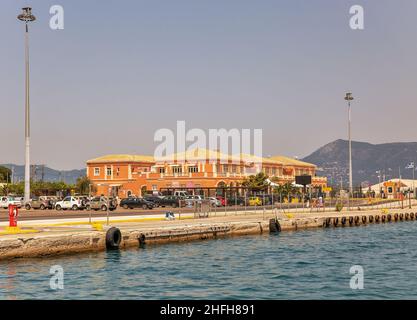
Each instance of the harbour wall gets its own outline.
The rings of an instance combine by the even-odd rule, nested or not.
[[[35,233],[10,234],[0,236],[0,260],[19,258],[27,258],[51,256],[63,254],[71,254],[84,252],[101,251],[108,249],[122,249],[132,247],[140,247],[145,245],[164,244],[172,242],[190,241],[221,238],[231,236],[237,236],[290,231],[311,228],[354,227],[370,224],[397,223],[416,220],[417,211],[407,210],[399,210],[394,212],[353,212],[345,214],[336,213],[332,214],[328,213],[309,217],[299,217],[271,215],[267,217],[263,216],[249,217],[244,216],[175,221],[159,221],[152,224],[142,223],[122,223],[116,226],[108,227],[87,226],[83,228],[75,228],[62,231],[51,228]]]

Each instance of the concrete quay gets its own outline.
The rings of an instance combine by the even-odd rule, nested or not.
[[[48,225],[43,221],[32,221],[26,224],[22,224],[21,229],[13,230],[0,228],[0,260],[19,258],[42,257],[63,254],[69,254],[118,248],[119,249],[172,242],[212,239],[222,237],[290,231],[309,228],[348,227],[379,223],[391,223],[417,220],[417,208],[407,209],[356,211],[343,212],[287,213],[271,210],[255,214],[239,214],[198,218],[188,215],[179,220],[166,220],[161,217],[149,220],[129,217],[126,221],[120,218],[111,220],[109,225],[104,225],[105,221],[96,220],[91,224],[84,220],[74,221],[48,220]]]

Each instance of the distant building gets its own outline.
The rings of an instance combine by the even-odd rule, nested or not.
[[[240,187],[243,180],[247,177],[262,171],[270,177],[276,177],[278,183],[282,184],[295,181],[295,175],[312,175],[312,185],[319,188],[327,185],[327,179],[323,177],[316,177],[316,165],[283,156],[276,156],[268,158],[262,158],[251,155],[240,154],[236,156],[226,155],[219,152],[205,149],[193,149],[183,153],[179,153],[155,160],[152,156],[134,155],[108,155],[87,161],[87,175],[97,187],[97,194],[111,194],[126,197],[130,195],[140,196],[149,191],[167,191],[177,189],[187,189],[200,190],[200,193],[209,196],[209,189],[228,187]]]
[[[400,195],[410,191],[414,195],[416,195],[417,184],[417,180],[407,179],[391,179],[386,181],[366,187],[362,187],[362,192],[366,194],[370,192],[374,194],[378,197],[381,195],[385,198],[390,199],[398,199],[402,196]],[[413,190],[414,187],[414,192]]]

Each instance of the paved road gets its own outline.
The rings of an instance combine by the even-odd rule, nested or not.
[[[95,211],[77,210],[79,211],[65,210],[60,211],[54,210],[30,210],[20,209],[18,221],[44,220],[55,219],[87,218],[91,213],[91,216],[96,218],[103,217],[107,217],[107,213],[102,211]],[[159,207],[152,210],[136,209],[124,209],[119,207],[116,211],[109,212],[109,217],[125,216],[136,216],[163,215],[168,211],[172,211],[176,213],[194,213],[194,208],[183,208]],[[230,206],[226,207],[211,208],[212,212],[217,212],[219,215],[222,212],[244,211],[245,209],[253,213],[262,211],[262,207],[258,207]],[[309,208],[302,209],[300,204],[297,205],[293,204],[283,204],[282,208],[287,212],[304,211],[304,213],[309,214],[316,212],[317,213],[323,209],[312,209],[312,213]],[[9,219],[7,210],[0,208],[0,222],[8,221]],[[367,207],[366,206],[362,209],[372,210],[377,208]],[[328,207],[325,211],[329,210],[333,211],[334,207]],[[271,206],[265,206],[266,210],[271,210]],[[417,205],[417,200],[413,200],[413,205]]]

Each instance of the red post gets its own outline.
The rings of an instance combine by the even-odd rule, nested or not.
[[[16,205],[15,205],[9,205],[9,227],[17,227],[18,208]]]

